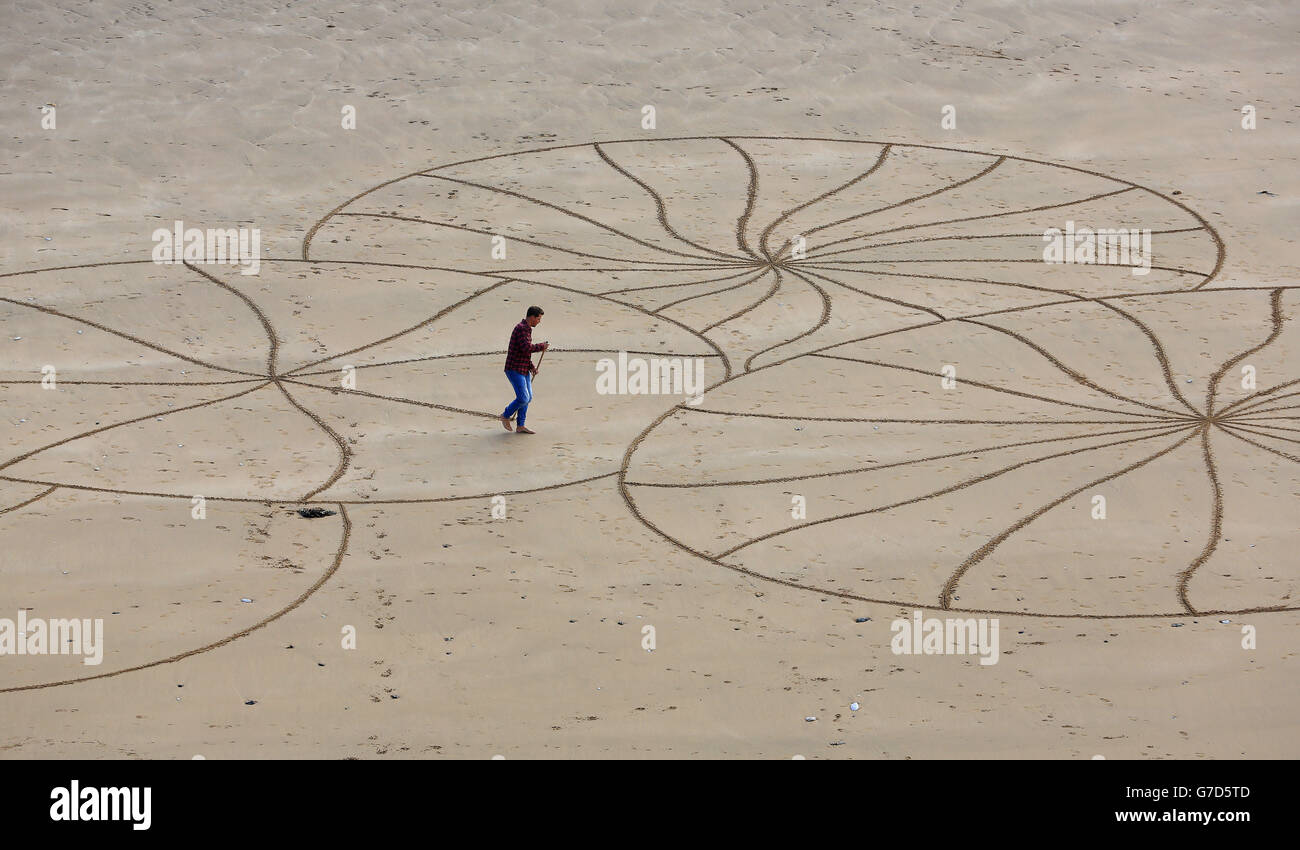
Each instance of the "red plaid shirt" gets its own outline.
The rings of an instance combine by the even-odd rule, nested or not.
[[[531,358],[531,353],[542,350],[542,344],[532,344],[531,339],[532,327],[525,319],[515,326],[510,337],[505,367],[506,371],[513,371],[525,374],[530,374],[535,371]]]

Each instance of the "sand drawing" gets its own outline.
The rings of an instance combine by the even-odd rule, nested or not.
[[[306,587],[287,605],[230,635],[162,659],[55,682],[1,682],[4,692],[63,685],[169,663],[231,643],[296,609],[345,565],[357,511],[528,494],[534,500],[585,483],[664,543],[718,568],[810,594],[932,609],[1071,618],[1170,617],[1295,610],[1299,577],[1272,526],[1293,516],[1300,448],[1300,350],[1294,329],[1299,286],[1246,287],[1219,280],[1226,248],[1212,225],[1176,198],[1108,174],[1011,156],[920,145],[786,137],[736,136],[630,140],[547,147],[441,165],[383,183],[344,202],[307,230],[299,257],[264,257],[258,278],[195,262],[164,268],[142,260],[0,274],[0,305],[8,322],[25,315],[94,340],[115,359],[61,368],[57,390],[91,412],[108,388],[136,402],[75,431],[6,446],[0,470],[1,535],[21,533],[24,515],[69,492],[172,501],[186,514],[196,490],[142,470],[159,452],[140,451],[129,474],[87,467],[88,445],[164,443],[149,436],[190,415],[300,424],[288,447],[243,478],[204,484],[206,501],[283,510],[317,504],[336,513],[299,523],[334,529],[334,557],[307,566]],[[547,366],[547,411],[550,440],[604,416],[601,398],[590,391],[593,363],[613,351],[706,359],[707,390],[698,406],[670,397],[637,401],[637,420],[596,449],[523,480],[480,460],[507,436],[492,422],[505,398],[502,309],[548,297],[547,315],[589,316],[596,342],[556,339]],[[1109,262],[1044,263],[1044,232],[1077,227],[1149,229],[1153,247],[1146,269]],[[24,362],[0,376],[16,408],[43,404],[39,367]],[[308,328],[312,298],[356,301],[356,328]],[[388,444],[405,427],[402,457],[433,456],[450,471],[445,479],[395,467]],[[202,298],[201,326],[161,333],[173,298]],[[132,301],[103,312],[81,283],[108,275]],[[1264,490],[1263,506],[1243,517],[1235,503]],[[1085,544],[1062,545],[1056,537],[1086,526]],[[397,426],[377,410],[419,413]],[[807,499],[807,516],[791,515],[793,497]],[[360,376],[355,388],[339,384],[343,368]]]

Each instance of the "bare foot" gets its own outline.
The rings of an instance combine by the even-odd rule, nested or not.
[[[500,416],[499,419],[502,424],[503,428],[508,431],[512,431],[513,427],[509,418],[504,416]]]
[[[516,433],[521,434],[534,434],[537,433],[528,428],[524,426],[520,426],[516,431]]]

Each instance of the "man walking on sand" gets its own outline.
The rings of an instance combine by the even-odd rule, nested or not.
[[[532,399],[532,376],[538,372],[531,359],[531,353],[548,350],[549,342],[533,344],[531,340],[532,329],[541,322],[544,311],[539,306],[530,306],[527,310],[526,317],[514,327],[509,342],[505,368],[505,373],[513,388],[516,396],[499,418],[506,431],[512,431],[511,419],[517,412],[517,428],[513,429],[518,434],[535,434],[525,424],[527,408]]]

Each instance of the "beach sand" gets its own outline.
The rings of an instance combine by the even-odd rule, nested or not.
[[[11,6],[5,30],[0,236],[0,617],[104,619],[101,665],[71,654],[0,655],[1,756],[16,758],[1182,758],[1297,758],[1299,567],[1294,552],[1300,426],[1292,382],[1300,380],[1294,10],[1289,4],[1104,3],[724,4],[453,3],[180,3]],[[1043,231],[1068,226],[1151,229],[1151,268],[1042,263]],[[259,229],[261,268],[151,263],[153,231],[194,227]],[[522,438],[492,420],[511,396],[500,369],[510,330],[531,303],[547,311],[533,339],[551,341]],[[704,396],[599,392],[599,363],[620,353],[703,364]],[[997,663],[973,654],[896,654],[891,623],[922,617],[997,621]]]

